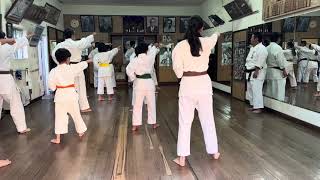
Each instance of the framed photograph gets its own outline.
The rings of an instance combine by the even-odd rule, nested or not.
[[[159,62],[159,66],[164,67],[171,67],[172,65],[172,53],[174,46],[174,44],[172,43],[167,44],[165,47],[160,48],[160,53],[159,51],[160,57]]]
[[[38,44],[41,38],[42,34],[44,30],[44,27],[39,25],[37,26],[36,27],[34,33],[34,34],[31,38],[29,44],[31,47],[36,47]]]
[[[51,24],[56,25],[58,23],[61,12],[61,10],[60,10],[52,5],[51,5],[47,3],[46,3],[44,8],[45,8],[47,12],[47,17],[46,15],[45,21]]]
[[[11,23],[6,23],[6,34],[7,38],[13,38],[13,24]]]
[[[13,23],[17,23],[17,24],[21,22],[25,14],[28,9],[32,4],[34,0],[15,0],[7,13],[5,17],[8,21]]]
[[[176,18],[174,17],[164,17],[163,20],[163,27],[164,25],[163,32],[166,33],[175,33],[176,31]]]
[[[123,19],[123,23],[124,33],[143,33],[145,32],[144,25],[144,17],[142,16],[124,16]]]
[[[110,16],[100,16],[98,17],[99,23],[99,28],[100,32],[104,32],[111,33],[113,32],[113,28],[112,17]]]
[[[81,25],[82,32],[95,32],[95,25],[94,16],[90,15],[82,15],[81,17],[80,15]]]
[[[190,17],[180,17],[180,33],[186,33],[186,32],[188,28]]]
[[[294,32],[295,28],[295,23],[296,25],[295,18],[296,17],[291,17],[293,18],[286,18],[283,23],[283,27],[282,28],[283,32]]]
[[[308,31],[311,18],[312,17],[305,17],[301,16],[297,18],[296,31],[299,32],[306,32]]]
[[[41,24],[42,22],[46,17],[47,16],[47,12],[45,8],[40,6],[34,5],[34,4],[30,6],[24,16],[24,18],[33,22],[37,24]]]
[[[146,32],[149,33],[158,33],[159,31],[159,17],[153,16],[151,17],[147,17],[147,24],[146,28],[147,26]]]

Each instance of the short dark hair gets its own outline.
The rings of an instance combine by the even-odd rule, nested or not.
[[[112,49],[112,45],[110,44],[105,46],[107,47],[107,51],[113,50]]]
[[[3,31],[0,31],[0,39],[5,39],[6,35]]]
[[[95,43],[95,47],[99,47],[98,46],[100,42],[95,42],[94,45]]]
[[[72,37],[74,34],[74,30],[70,28],[66,28],[64,31],[64,38],[67,39],[72,38]]]
[[[98,46],[99,47],[97,47],[99,52],[107,52],[107,46],[103,43],[99,43]]]
[[[137,43],[135,41],[130,41],[130,46],[132,47]]]
[[[305,41],[301,41],[301,45],[306,46],[307,44],[307,42]]]
[[[66,61],[67,61],[67,59],[71,57],[71,55],[70,51],[64,48],[62,48],[58,49],[55,53],[55,56],[57,60],[60,64]]]
[[[143,43],[139,43],[137,47],[135,49],[135,53],[138,57],[139,54],[147,53],[148,49],[148,45],[146,43],[142,42]]]
[[[273,42],[277,42],[279,40],[280,36],[281,35],[277,32],[273,32],[270,38],[270,41]]]
[[[254,38],[258,39],[259,42],[262,42],[262,34],[259,32],[254,32],[253,34]]]

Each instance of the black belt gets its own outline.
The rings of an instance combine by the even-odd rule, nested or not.
[[[12,71],[0,71],[0,74],[12,74]]]
[[[299,59],[299,62],[305,60],[309,60],[306,58],[301,58],[303,59]]]
[[[317,60],[310,60],[308,61],[319,62],[318,60]]]
[[[78,64],[80,62],[71,62],[68,64]]]
[[[245,72],[249,73],[249,75],[247,81],[249,82],[251,79],[252,72],[256,71],[254,70],[256,69],[249,69],[251,70],[245,69]]]
[[[145,74],[141,75],[136,75],[137,78],[142,79],[151,79],[151,77],[152,79],[151,74]]]
[[[284,69],[285,68],[275,67],[268,67],[270,68],[277,69],[283,71]]]

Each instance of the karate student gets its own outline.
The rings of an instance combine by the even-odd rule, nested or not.
[[[75,38],[73,29],[67,28],[64,32],[65,41],[62,42],[58,44],[55,48],[52,53],[53,60],[58,64],[59,64],[55,57],[55,53],[57,49],[64,48],[69,50],[71,54],[70,63],[71,64],[75,64],[80,62],[82,57],[81,56],[83,50],[89,48],[94,40],[94,35],[97,33],[93,33],[93,34],[78,41],[74,41]],[[76,89],[79,95],[79,103],[81,112],[90,112],[92,111],[89,104],[88,100],[87,95],[86,85],[84,72],[79,72],[78,76],[75,77],[75,83]]]
[[[298,51],[299,60],[298,67],[298,77],[297,82],[309,83],[310,75],[310,73],[313,77],[313,81],[316,82],[318,81],[317,75],[318,63],[317,58],[316,51],[313,49],[308,48],[307,45],[306,41],[301,41],[301,46],[295,46],[295,47]]]
[[[93,44],[92,47],[94,48],[90,53],[88,57],[89,59],[93,59],[94,57],[98,52],[98,44],[101,42],[94,42],[96,43],[91,43]],[[97,88],[98,86],[98,70],[94,65],[93,71],[94,69],[94,87]]]
[[[140,43],[136,48],[134,53],[138,56],[132,60],[128,65],[126,69],[126,72],[129,78],[129,80],[134,81],[133,93],[135,98],[133,104],[132,131],[137,131],[138,127],[142,125],[142,110],[144,98],[146,98],[147,105],[148,109],[148,124],[151,124],[154,129],[160,126],[156,122],[156,114],[155,91],[155,86],[151,76],[153,69],[156,55],[159,51],[159,44],[155,44],[148,49],[148,45],[145,43]]]
[[[19,49],[25,47],[29,45],[28,39],[33,35],[31,34],[18,40],[12,39],[6,39],[6,36],[4,32],[0,31],[0,44],[1,42],[0,49],[0,118],[1,116],[3,101],[4,101],[10,104],[10,112],[18,133],[24,134],[31,130],[27,128],[24,109],[23,103],[22,105],[20,94],[17,88],[17,86],[12,75],[10,71],[10,63],[15,57],[15,52]]]
[[[98,100],[101,101],[105,100],[103,96],[104,94],[104,87],[108,88],[107,89],[108,99],[110,102],[114,93],[113,79],[112,75],[114,71],[113,70],[113,66],[111,66],[114,56],[119,52],[120,48],[120,47],[115,48],[111,50],[111,46],[109,44],[108,46],[103,43],[98,44],[98,49],[99,53],[94,56],[94,65],[98,70],[98,87],[97,94],[99,95]]]
[[[296,88],[297,86],[297,81],[295,76],[294,67],[297,63],[297,53],[294,47],[294,46],[293,42],[288,42],[287,45],[287,49],[283,50],[284,56],[286,57],[287,63],[286,70],[288,74],[288,79],[289,77],[290,84],[292,88]]]
[[[279,42],[280,38],[278,33],[274,32],[271,37],[270,39],[271,41],[269,46],[267,46],[268,56],[266,63],[267,61],[267,67],[268,65],[266,76],[267,85],[265,94],[270,97],[274,98],[280,101],[284,101],[285,99],[285,93],[286,81],[287,73],[285,68],[287,67],[287,62],[285,57],[283,51],[282,47],[277,44]]]
[[[318,77],[317,90],[317,91],[314,95],[314,96],[319,97],[320,97],[320,81]],[[317,51],[319,54],[320,52],[320,46],[315,44],[312,44],[311,47]]]
[[[215,47],[219,34],[214,34],[209,37],[201,37],[201,33],[203,32],[203,22],[201,16],[192,16],[189,21],[189,26],[185,35],[185,39],[177,44],[172,53],[173,69],[177,77],[181,79],[179,91],[179,126],[177,148],[177,153],[178,157],[173,161],[180,166],[185,166],[185,158],[190,155],[190,142],[191,128],[194,117],[194,110],[197,109],[203,132],[207,153],[211,155],[214,159],[218,159],[220,155],[218,151],[218,145],[213,112],[212,87],[212,83],[210,78],[207,73],[209,61],[209,57],[211,53],[211,49]]]
[[[245,65],[247,74],[246,73],[247,81],[247,96],[249,100],[252,107],[248,109],[254,113],[259,113],[263,112],[261,111],[264,107],[263,98],[263,92],[262,94],[263,84],[265,79],[267,67],[266,61],[268,56],[268,52],[266,48],[262,43],[262,37],[261,33],[257,32],[255,32],[251,37],[251,42],[252,48],[251,46],[250,51],[247,57]]]
[[[131,57],[135,52],[135,49],[134,48],[136,43],[134,42],[136,41],[129,41],[127,44],[127,51],[125,53],[125,63],[126,65],[130,63]]]
[[[70,64],[70,59],[72,56],[69,50],[64,48],[56,49],[55,56],[56,59],[60,64],[49,72],[49,88],[54,91],[56,91],[54,100],[55,104],[55,130],[56,138],[50,141],[55,144],[60,144],[61,140],[61,134],[65,134],[68,133],[68,114],[70,114],[74,122],[76,130],[79,135],[80,139],[82,138],[87,129],[87,128],[81,116],[79,106],[79,97],[76,90],[75,85],[75,77],[81,72],[88,67],[88,63],[92,62],[92,59],[82,62],[75,64]]]

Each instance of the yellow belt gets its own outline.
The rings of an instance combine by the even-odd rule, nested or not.
[[[107,67],[111,65],[108,63],[101,63],[100,62],[99,67]]]

